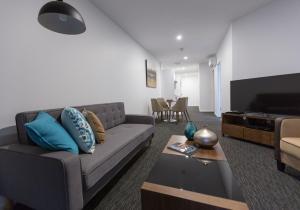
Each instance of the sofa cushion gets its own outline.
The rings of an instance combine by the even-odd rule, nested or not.
[[[300,119],[283,119],[281,125],[280,133],[281,137],[281,138],[288,137],[295,137],[300,136]]]
[[[95,152],[91,155],[84,154],[80,155],[84,187],[88,189],[92,187],[95,184],[108,172],[140,144],[149,138],[154,132],[154,128],[152,125],[138,124],[122,124],[106,131],[106,141],[102,144],[96,144]]]
[[[89,124],[84,117],[81,112],[74,108],[70,107],[66,107],[63,111],[61,115],[61,119],[62,123],[65,128],[71,135],[81,150],[86,153],[93,153],[95,148],[95,139],[94,134]]]
[[[48,114],[44,112],[40,112],[35,120],[29,123],[26,123],[25,125],[29,138],[34,142],[42,148],[47,150],[56,151],[67,151],[78,155],[78,148],[76,144],[72,138],[68,133],[53,117]]]
[[[288,154],[300,159],[300,138],[292,137],[284,137],[286,138],[282,138],[280,142],[280,147],[281,151],[282,151]]]
[[[101,121],[103,125],[106,130],[112,128],[125,122],[125,113],[124,104],[122,103],[113,103],[109,104],[91,105],[81,107],[85,108],[90,111],[94,112]]]

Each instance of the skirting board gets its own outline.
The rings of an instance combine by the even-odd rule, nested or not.
[[[205,112],[214,113],[214,110],[210,110],[202,109],[199,107],[199,111],[201,112]]]

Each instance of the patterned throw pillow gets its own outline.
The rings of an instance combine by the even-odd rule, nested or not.
[[[70,107],[66,107],[63,111],[61,115],[61,119],[62,123],[65,128],[71,135],[81,150],[86,153],[93,153],[95,149],[95,137],[91,128],[89,124],[81,113],[81,112],[74,108]]]
[[[100,120],[97,116],[96,114],[91,111],[84,109],[82,113],[83,114],[90,125],[94,133],[96,140],[97,143],[99,144],[104,143],[105,137],[105,130],[103,125]]]

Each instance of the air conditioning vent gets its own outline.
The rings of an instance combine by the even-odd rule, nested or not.
[[[209,59],[209,63],[208,64],[210,68],[214,68],[217,64],[217,59],[214,55],[214,57],[210,57]]]

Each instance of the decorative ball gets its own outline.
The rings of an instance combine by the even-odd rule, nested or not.
[[[189,141],[193,140],[193,137],[195,133],[197,130],[197,128],[195,124],[191,121],[189,121],[186,126],[185,129],[184,133],[187,138]]]
[[[206,128],[205,128],[198,130],[194,135],[193,140],[194,138],[194,144],[199,147],[210,148],[211,148],[218,143],[218,138],[216,134],[210,130]]]

